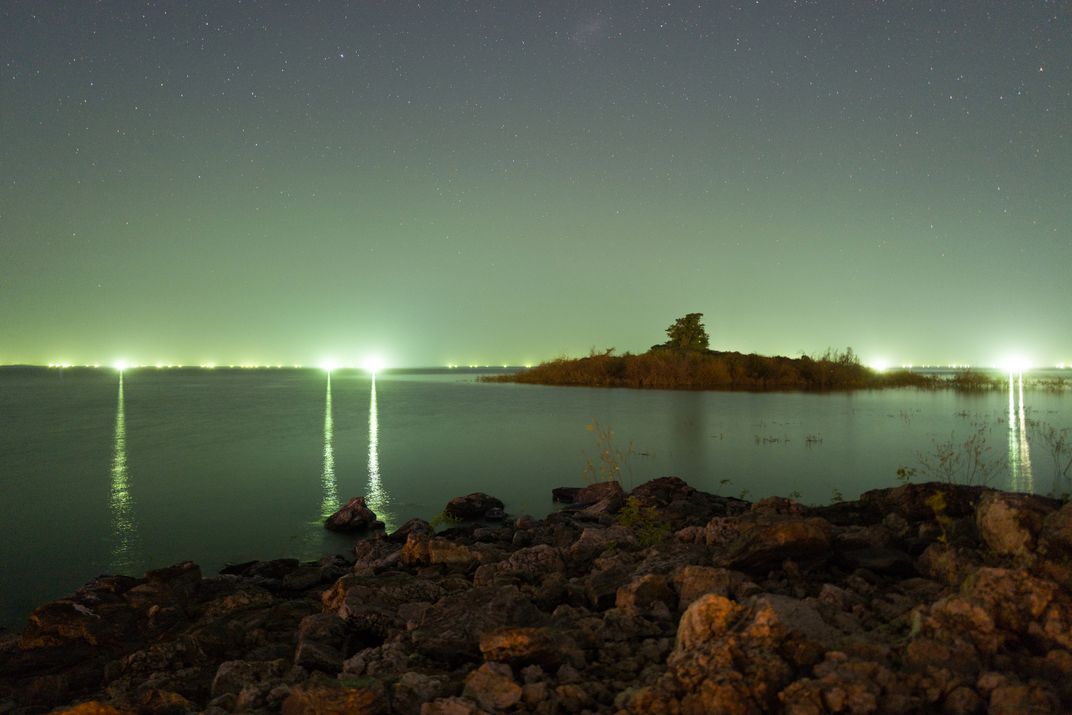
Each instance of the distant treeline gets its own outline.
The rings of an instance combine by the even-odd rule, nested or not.
[[[971,370],[965,370],[948,377],[921,374],[903,370],[879,372],[862,365],[850,348],[843,352],[830,350],[820,357],[803,356],[796,358],[704,350],[681,350],[657,346],[644,354],[615,354],[610,350],[575,359],[559,358],[517,373],[481,378],[490,382],[512,382],[549,385],[662,389],[747,391],[821,391],[913,387],[927,389],[986,390],[1008,385],[1008,381]]]

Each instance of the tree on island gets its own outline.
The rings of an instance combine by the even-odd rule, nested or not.
[[[676,319],[674,323],[667,328],[666,332],[669,339],[662,347],[684,350],[696,350],[700,351],[709,349],[709,337],[701,321],[703,313],[689,313],[683,317]]]

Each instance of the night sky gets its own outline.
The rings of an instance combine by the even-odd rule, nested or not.
[[[713,348],[791,355],[850,345],[867,361],[993,364],[1014,352],[1037,364],[1072,363],[1072,2],[1034,0],[751,2],[183,2],[5,2],[0,7],[0,363],[101,362],[315,363],[329,356],[348,363],[376,353],[395,365],[522,363],[609,347],[638,351],[664,339],[664,328],[686,312],[703,312]]]

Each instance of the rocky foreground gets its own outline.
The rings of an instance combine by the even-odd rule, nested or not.
[[[0,713],[39,712],[62,706],[67,713],[231,712],[464,714],[489,712],[580,713],[1072,713],[1072,503],[970,487],[928,483],[868,492],[858,501],[811,509],[778,497],[752,503],[705,494],[669,476],[646,483],[625,496],[615,482],[557,493],[576,502],[541,521],[522,516],[504,525],[468,524],[437,533],[425,522],[414,520],[395,533],[357,542],[353,555],[306,563],[283,559],[237,565],[207,578],[189,561],[141,577],[101,576],[74,595],[37,608],[24,632],[0,639]],[[457,502],[480,511],[502,506],[477,494]]]

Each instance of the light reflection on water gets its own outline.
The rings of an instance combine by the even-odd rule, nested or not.
[[[334,431],[333,422],[331,372],[329,372],[327,378],[324,419],[323,436],[322,492],[321,517],[325,520],[339,508],[338,488],[335,470],[335,462],[333,442]]]
[[[375,374],[371,380],[368,422],[368,482],[366,492],[366,502],[369,507],[385,525],[389,531],[394,527],[394,520],[388,508],[391,500],[389,494],[382,484],[379,460],[379,426],[376,383]]]
[[[1035,492],[1028,438],[1022,372],[1017,378],[1010,372],[1009,379],[1009,395],[1008,418],[1009,434],[1008,438],[1009,454],[1008,458],[1010,477],[1009,490],[1018,491]]]
[[[110,473],[110,531],[113,541],[111,552],[110,566],[115,573],[126,573],[136,560],[134,552],[137,538],[137,530],[134,518],[134,505],[130,490],[126,448],[126,428],[123,372],[120,371],[114,435],[113,456]]]

